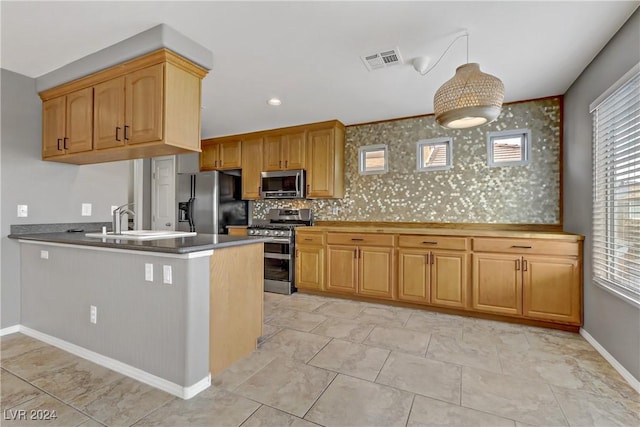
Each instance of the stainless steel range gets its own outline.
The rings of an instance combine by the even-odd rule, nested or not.
[[[295,227],[310,226],[313,222],[311,209],[270,209],[267,223],[249,225],[247,233],[251,236],[268,236],[273,237],[272,241],[265,243],[264,291],[284,294],[290,294],[296,291],[295,282]]]

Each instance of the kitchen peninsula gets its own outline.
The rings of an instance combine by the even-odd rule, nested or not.
[[[22,332],[98,363],[185,399],[192,397],[210,385],[210,377],[255,350],[258,337],[262,334],[263,244],[268,238],[199,234],[195,236],[142,241],[85,237],[85,233],[53,232],[34,232],[15,228],[9,237],[20,241]]]

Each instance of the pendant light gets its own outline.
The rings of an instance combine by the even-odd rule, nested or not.
[[[465,33],[454,40],[431,68],[423,72],[414,60],[414,68],[424,75],[433,69],[456,41],[465,36],[467,40],[467,63],[458,67],[453,78],[444,83],[436,92],[434,99],[434,110],[436,122],[444,127],[454,129],[470,128],[483,125],[494,121],[501,112],[504,95],[504,86],[501,80],[494,76],[482,72],[477,63],[468,63],[468,55],[469,35]]]

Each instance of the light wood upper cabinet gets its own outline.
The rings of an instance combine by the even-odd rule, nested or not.
[[[220,139],[210,139],[202,141],[202,151],[200,155],[200,171],[213,170],[219,170],[238,169],[242,167],[242,142],[238,139],[222,138]]]
[[[65,115],[66,107],[66,97],[63,96],[43,102],[43,122],[42,126],[43,136],[43,157],[48,158],[53,156],[57,156],[65,154],[63,146],[63,140],[65,133],[66,119]]]
[[[92,114],[93,108],[93,88],[85,88],[48,101],[43,103],[43,157],[59,156],[93,150]]]
[[[119,77],[94,86],[94,106],[93,110],[94,118],[94,142],[96,149],[100,149],[116,147],[125,145],[124,135],[125,117],[125,77]]]
[[[164,48],[149,54],[40,93],[43,104],[43,159],[78,164],[85,164],[186,153],[200,150],[200,113],[201,81],[207,71]],[[61,98],[65,100],[64,116],[61,116],[59,103]],[[65,128],[65,135],[59,136],[61,127]],[[61,137],[63,141],[59,150],[57,141]]]
[[[260,179],[261,167],[263,160],[263,138],[258,137],[248,138],[242,141],[241,159],[242,167],[242,200],[255,200],[260,198]]]
[[[306,152],[307,158],[306,164],[307,168],[307,198],[339,198],[344,197],[344,127],[337,125],[329,128],[313,130],[309,131],[307,135],[307,148]]]
[[[523,261],[523,284],[523,313],[526,317],[544,320],[556,321],[569,323],[580,324],[581,320],[580,263],[577,258],[561,257],[527,256]]]
[[[165,64],[159,64],[136,71],[125,76],[125,119],[124,138],[127,144],[137,144],[160,141],[163,139],[164,89],[164,70]]]
[[[288,134],[267,135],[264,139],[264,145],[263,170],[266,171],[292,170],[305,168],[306,131],[301,131]]]

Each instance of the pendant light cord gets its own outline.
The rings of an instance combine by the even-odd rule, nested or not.
[[[466,36],[466,56],[467,64],[469,61],[469,35],[466,31],[465,33],[460,35],[453,40],[446,49],[443,53],[433,65],[425,71],[420,73],[423,76],[427,74],[435,68],[455,43],[458,40]]]

